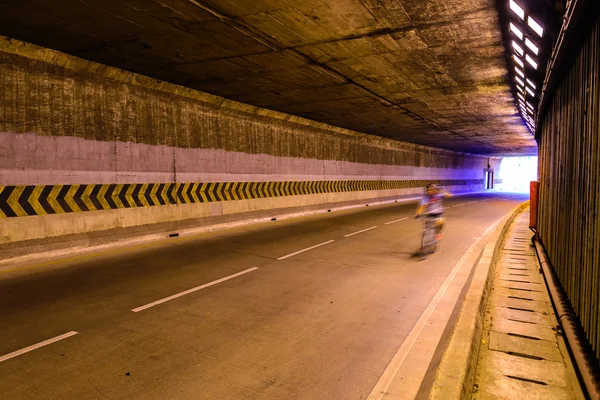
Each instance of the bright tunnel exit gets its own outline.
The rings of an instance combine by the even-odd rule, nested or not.
[[[499,179],[502,181],[495,188],[500,191],[520,193],[529,193],[529,186],[531,181],[537,180],[538,172],[538,156],[528,156],[526,157],[504,157],[501,162],[499,170]]]

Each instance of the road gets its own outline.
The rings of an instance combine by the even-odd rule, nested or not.
[[[347,210],[249,226],[190,237],[183,237],[100,253],[56,264],[0,273],[0,398],[10,399],[366,399],[460,257],[487,228],[524,200],[524,196],[491,193],[456,197],[447,200],[447,230],[436,254],[421,262],[410,257],[419,244],[421,223],[413,219],[415,204],[396,204]]]

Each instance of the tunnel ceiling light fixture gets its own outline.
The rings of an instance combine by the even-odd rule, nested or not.
[[[526,103],[527,108],[531,108],[529,109],[534,110],[534,107],[528,102],[526,102]]]
[[[520,66],[521,68],[525,68],[523,61],[517,56],[518,55],[513,54],[513,58],[514,62]]]
[[[521,78],[517,77],[515,77],[516,82],[520,85],[523,86],[525,85],[525,83]]]
[[[533,88],[531,89],[535,89],[537,88],[535,84],[529,79],[526,79],[527,84]]]
[[[517,4],[514,0],[510,0],[509,5],[510,9],[518,16],[523,20],[525,19],[525,14],[524,9]]]
[[[517,95],[521,100],[525,101],[525,97],[520,93],[517,93]]]
[[[523,36],[523,32],[516,27],[513,23],[510,23],[510,31],[511,31],[521,40],[523,40],[524,34]]]
[[[512,43],[513,48],[518,54],[522,56],[524,55],[524,51],[523,48],[518,45],[517,42],[513,40]]]
[[[531,16],[528,16],[527,21],[528,25],[541,37],[543,36],[543,30],[542,26],[537,23]]]
[[[536,55],[538,55],[539,51],[539,48],[531,41],[527,38],[525,40],[525,45]]]
[[[526,90],[529,95],[533,97],[535,97],[535,93],[528,87],[526,87]]]
[[[536,61],[527,54],[525,57],[526,61],[535,69],[537,69],[538,65]]]
[[[522,78],[526,78],[525,77],[523,70],[522,70],[515,66],[515,70],[517,74],[521,76]]]

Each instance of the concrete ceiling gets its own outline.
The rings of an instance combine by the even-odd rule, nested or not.
[[[409,142],[480,154],[499,155],[537,153],[536,144],[517,113],[509,84],[505,54],[495,0],[63,0],[0,0],[0,34],[55,49],[84,58],[232,99],[364,132]]]

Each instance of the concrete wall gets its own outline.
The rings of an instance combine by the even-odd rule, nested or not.
[[[83,60],[50,50],[0,37],[0,236],[0,243],[112,228],[251,211],[420,193],[426,181],[439,181],[455,192],[481,190],[486,158],[393,141],[247,105]],[[148,204],[152,187],[165,191],[165,201]],[[272,192],[260,186],[260,182],[276,182]],[[222,191],[219,182],[229,182]],[[314,182],[324,182],[321,188]]]

